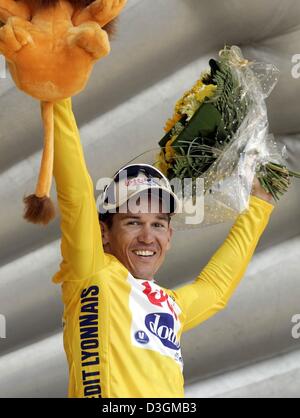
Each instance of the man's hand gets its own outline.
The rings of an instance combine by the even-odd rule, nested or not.
[[[271,193],[266,192],[260,183],[256,176],[255,176],[252,189],[251,194],[261,199],[266,201],[271,204],[274,204],[274,200],[271,194]]]

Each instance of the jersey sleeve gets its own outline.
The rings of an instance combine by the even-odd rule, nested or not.
[[[187,331],[195,327],[226,307],[229,300],[242,278],[252,257],[259,240],[269,221],[270,216],[274,208],[273,205],[251,194],[249,203],[249,207],[247,211],[239,215],[235,222],[222,246],[217,250],[199,276],[191,284],[185,285],[174,290],[178,302],[182,309],[184,316],[183,332]]]
[[[97,211],[93,188],[93,183],[86,166],[78,130],[72,108],[71,97],[54,104],[54,134],[55,138],[54,149],[54,174],[61,219],[61,251],[63,259],[60,269],[53,278],[53,282],[62,282],[68,275],[72,280],[88,278],[92,274],[101,269],[105,260]]]

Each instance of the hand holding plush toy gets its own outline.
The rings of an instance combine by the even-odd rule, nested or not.
[[[86,0],[22,0],[18,1],[10,0],[0,0],[0,22],[4,23],[0,30],[0,52],[5,56],[11,75],[19,89],[41,101],[41,109],[44,126],[44,146],[39,177],[35,193],[24,198],[26,209],[24,218],[33,223],[47,224],[55,215],[54,207],[49,196],[52,180],[54,145],[53,112],[53,102],[75,95],[85,88],[94,64],[99,59],[109,54],[110,46],[108,33],[112,30],[111,22],[118,16],[128,0],[97,0],[93,2]]]

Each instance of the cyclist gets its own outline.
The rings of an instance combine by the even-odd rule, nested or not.
[[[155,275],[162,264],[171,244],[172,234],[172,215],[176,210],[178,201],[165,177],[155,168],[145,164],[128,166],[119,171],[106,189],[99,216],[94,196],[93,184],[86,166],[70,98],[54,104],[55,136],[54,174],[61,217],[61,243],[62,261],[53,281],[62,285],[64,308],[64,345],[69,367],[69,397],[102,397],[109,398],[154,397],[184,397],[183,364],[180,343],[182,333],[194,328],[225,307],[244,274],[260,238],[268,223],[274,206],[271,196],[262,189],[256,179],[247,211],[238,216],[226,239],[194,281],[173,290],[161,287],[155,280]],[[140,212],[135,211],[137,200]]]

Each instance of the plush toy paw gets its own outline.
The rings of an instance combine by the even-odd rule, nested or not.
[[[9,17],[6,24],[0,29],[0,50],[6,58],[10,59],[10,56],[19,51],[21,48],[29,43],[33,43],[33,40],[28,30],[27,29],[27,25],[31,25],[30,23],[21,18],[17,17]]]
[[[104,26],[120,14],[121,11],[124,7],[127,1],[128,0],[95,0],[90,6],[92,16],[96,17],[97,21],[102,28]]]
[[[110,50],[110,45],[108,36],[106,32],[100,28],[96,22],[86,22],[76,27],[72,27],[69,31],[69,35],[67,37],[68,46],[73,47],[76,45],[83,49],[89,54],[91,55],[94,60],[96,60],[109,54]]]
[[[89,5],[89,6],[82,10],[77,11],[72,17],[72,20],[75,26],[76,26],[88,21],[94,21],[98,23],[101,27],[105,26],[117,17],[126,4],[128,0],[96,0]]]
[[[30,33],[30,31],[34,29],[34,27],[31,23],[24,19],[16,16],[12,17],[10,17],[7,22],[7,24],[11,25],[17,40],[22,46],[24,46],[30,43],[32,44],[33,43],[33,39]]]
[[[12,16],[17,16],[21,17],[26,20],[30,20],[31,14],[29,6],[27,5],[25,1],[21,0],[1,0],[0,3],[0,21],[6,23],[8,18]]]

